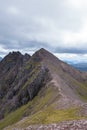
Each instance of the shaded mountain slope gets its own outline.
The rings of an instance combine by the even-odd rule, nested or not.
[[[14,90],[15,86],[19,83],[17,83],[17,77],[18,79],[17,75],[19,75],[19,73],[24,65],[26,64],[27,60],[31,59],[30,58],[30,56],[26,54],[24,56],[19,52],[12,52],[14,53],[9,53],[0,63],[0,118],[3,118],[5,114],[6,113],[10,113],[8,112],[12,111],[13,108],[12,108],[14,105],[14,110],[17,104],[15,103],[14,103],[16,99],[15,99],[12,101],[11,101],[15,95],[16,94]],[[21,81],[22,80],[18,81],[21,82]],[[19,84],[18,86],[20,86]]]
[[[0,98],[3,98],[4,94],[5,95],[9,88],[11,88],[12,83],[14,82],[17,75],[19,71],[26,62],[30,57],[31,56],[27,55],[23,56],[20,52],[12,52],[14,53],[9,53],[0,63],[0,89],[2,89],[0,92]]]
[[[34,60],[33,57],[31,58],[27,55],[24,56],[22,55],[18,52],[15,52],[11,53],[4,58],[0,64],[1,73],[0,76],[0,109],[0,117],[1,119],[6,115],[12,111],[16,110],[19,107],[25,104],[30,100],[32,100],[34,96],[36,96],[41,86],[42,87],[45,83],[46,81],[44,80],[49,80],[48,75],[48,69],[40,65],[41,64],[38,60]]]
[[[0,108],[1,118],[5,117],[4,118],[0,123],[1,129],[16,122],[18,123],[13,126],[8,128],[8,130],[9,130],[15,127],[25,127],[31,124],[45,123],[49,123],[56,122],[64,120],[79,119],[83,118],[87,114],[86,107],[83,107],[87,100],[87,75],[75,69],[69,65],[63,62],[46,50],[42,48],[38,51],[31,57],[27,55],[27,59],[25,61],[23,55],[19,54],[21,58],[18,58],[18,66],[17,71],[13,71],[16,65],[11,62],[15,60],[14,59],[8,64],[5,59],[9,57],[9,56],[8,56],[0,62],[1,66],[0,68],[1,70],[0,80],[3,81],[4,79],[5,83],[4,81],[5,86],[4,86],[2,82],[0,82],[0,87],[1,91],[0,92],[3,92],[0,99]],[[11,69],[3,69],[7,67],[8,66],[6,65],[11,65]],[[6,91],[4,92],[2,91],[3,85]],[[23,121],[17,122],[22,119],[23,117]],[[14,77],[13,80],[9,79],[13,77]],[[13,53],[9,55],[13,57],[12,55]],[[6,76],[12,74],[12,76]],[[9,82],[9,85],[6,83]],[[12,73],[16,72],[16,74]],[[62,109],[61,111],[59,110]]]

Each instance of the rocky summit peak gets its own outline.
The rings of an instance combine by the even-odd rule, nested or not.
[[[39,49],[36,53],[43,54],[51,53],[49,51],[43,48]]]
[[[17,55],[15,56],[23,55],[18,51],[12,51],[14,52],[10,52],[7,56],[14,56]]]
[[[30,55],[26,54],[28,55],[22,55],[19,51],[15,52],[13,52],[15,51],[11,52],[3,58],[1,62],[0,63],[0,75],[3,75],[7,73],[5,72],[9,72],[13,70],[14,68],[15,70],[15,71],[25,64],[27,60],[28,61],[30,57]]]
[[[48,52],[46,49],[42,48],[37,51],[41,52]]]
[[[27,54],[23,55],[18,51],[14,51],[12,52],[11,52],[3,58],[2,62],[9,63],[15,62],[16,63],[18,61],[23,61],[23,59],[25,63],[27,59],[28,61],[31,56],[26,53]]]
[[[6,56],[5,57],[3,60],[9,61],[12,60],[10,61],[15,60],[16,60],[20,57],[22,57],[22,55],[19,51],[15,52],[13,52],[15,51],[11,52]]]
[[[47,60],[47,59],[51,60],[56,58],[58,61],[58,58],[57,58],[51,53],[45,49],[43,48],[41,48],[41,49],[35,52],[33,56],[34,60],[38,61]]]

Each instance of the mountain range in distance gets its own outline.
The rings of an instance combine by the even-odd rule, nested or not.
[[[65,62],[77,69],[81,71],[85,71],[84,72],[86,71],[87,73],[87,61],[83,62],[76,62],[65,60],[64,59]]]
[[[62,61],[55,56],[50,52],[46,50],[42,47],[41,49],[37,51],[31,56],[28,54],[23,55],[19,52],[11,52],[0,61],[0,130],[8,130],[19,129],[26,130],[24,129],[30,130],[31,127],[34,130],[35,130],[39,129],[39,125],[41,125],[42,129],[40,130],[44,129],[47,130],[47,129],[44,125],[68,121],[73,121],[78,120],[82,121],[87,120],[87,73],[79,71],[70,65]]]
[[[71,63],[72,66],[81,71],[86,71],[87,73],[87,63]]]
[[[0,57],[0,62],[2,59],[2,57]]]

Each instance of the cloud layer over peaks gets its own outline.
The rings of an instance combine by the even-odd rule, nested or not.
[[[13,50],[19,50],[24,53],[25,52],[32,53],[38,49],[42,47],[43,47],[55,53],[66,53],[70,55],[73,54],[79,55],[82,54],[83,56],[87,54],[87,1],[85,0],[34,0],[4,0],[0,0],[0,55],[4,55]]]

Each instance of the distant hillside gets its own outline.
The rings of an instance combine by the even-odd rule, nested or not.
[[[87,71],[87,63],[79,63],[75,64],[71,63],[72,66],[81,71]]]
[[[2,59],[2,57],[0,57],[0,62]]]

